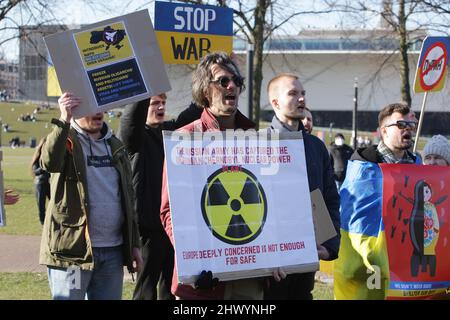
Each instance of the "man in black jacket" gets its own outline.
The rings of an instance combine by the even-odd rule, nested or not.
[[[167,300],[175,298],[170,294],[173,266],[173,248],[161,224],[160,217],[161,188],[164,157],[162,130],[175,130],[199,118],[202,110],[193,103],[185,110],[179,116],[176,120],[164,121],[166,98],[164,93],[144,100],[126,107],[120,121],[118,136],[124,144],[128,151],[132,165],[133,179],[133,185],[136,195],[135,205],[138,216],[138,222],[142,243],[142,254],[144,261],[144,269],[138,273],[137,282],[133,296],[134,300]]]
[[[322,244],[317,244],[319,260],[332,260],[337,259],[340,242],[340,224],[339,209],[340,201],[334,180],[330,158],[326,147],[320,139],[306,132],[301,120],[305,115],[305,91],[297,76],[290,74],[280,74],[270,81],[267,88],[269,100],[275,112],[271,125],[271,130],[278,130],[282,132],[302,131],[304,143],[308,179],[310,192],[318,188],[322,193],[336,231],[338,235]],[[312,300],[311,292],[314,288],[315,272],[292,274],[278,282],[272,279],[265,293],[265,299],[288,300]]]
[[[332,163],[334,170],[334,176],[336,183],[338,190],[345,179],[348,160],[350,159],[354,151],[349,145],[345,144],[345,137],[340,133],[336,133],[334,142],[332,143],[330,148],[330,152]]]

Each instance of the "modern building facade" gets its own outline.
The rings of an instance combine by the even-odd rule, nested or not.
[[[47,92],[47,78],[48,56],[46,47],[43,38],[48,35],[58,32],[66,30],[66,26],[56,25],[42,25],[38,26],[24,26],[20,27],[19,58],[19,81],[18,98],[26,100],[48,101]]]
[[[316,126],[328,127],[331,123],[340,128],[351,128],[355,86],[358,85],[358,129],[365,131],[375,131],[377,127],[377,117],[379,110],[390,103],[401,101],[400,56],[397,50],[398,42],[396,35],[388,27],[374,30],[306,30],[292,36],[274,37],[265,43],[261,101],[262,113],[271,110],[266,93],[267,82],[275,75],[284,72],[298,74],[307,92],[307,104],[312,110]],[[38,31],[31,27],[22,28],[27,37],[21,40],[20,57],[20,93],[24,99],[39,100],[47,100],[47,61],[41,57],[48,57],[42,36],[64,29],[60,26],[47,26]],[[449,123],[450,119],[450,90],[445,88],[441,92],[428,94],[425,118],[422,129],[424,134],[443,134],[450,135]],[[188,106],[191,100],[191,76],[194,66],[184,65],[165,65],[173,89],[168,94],[168,113],[175,115]],[[408,56],[410,71],[409,78],[412,89],[422,41],[426,35],[426,31],[417,31],[409,34],[410,47]],[[246,43],[236,38],[233,51],[239,56],[241,70],[245,73],[246,67]],[[412,108],[419,113],[424,95],[412,93]],[[240,99],[240,108],[247,115],[247,92],[243,92]]]
[[[329,127],[332,122],[334,127],[352,129],[352,113],[354,106],[355,84],[358,88],[358,129],[365,131],[375,131],[377,127],[377,117],[380,110],[389,103],[401,102],[400,57],[398,51],[398,41],[390,29],[373,30],[303,30],[299,35],[274,38],[265,43],[261,102],[262,114],[271,109],[266,92],[267,83],[275,75],[284,72],[293,73],[299,76],[306,90],[307,105],[312,109],[315,126]],[[425,134],[443,134],[450,135],[450,128],[448,124],[450,120],[450,90],[445,88],[441,92],[428,94],[426,110],[422,131]],[[190,73],[191,67],[179,65],[166,66],[173,89],[169,94],[168,106],[176,109],[176,113],[188,104],[191,98],[190,89]],[[410,33],[409,64],[410,69],[409,80],[412,89],[422,41],[427,36],[425,32]],[[239,55],[241,71],[246,72],[246,42],[234,41],[234,51]],[[418,118],[424,94],[412,93],[412,106]],[[240,105],[243,112],[247,114],[247,93],[243,92],[240,99]]]
[[[9,62],[4,60],[0,60],[0,91],[3,92],[2,98],[6,98],[4,96],[5,93],[7,95],[7,99],[15,99],[17,95],[19,74],[18,69],[18,64],[13,62]]]

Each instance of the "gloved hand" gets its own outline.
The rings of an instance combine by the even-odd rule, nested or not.
[[[219,280],[218,278],[213,278],[212,272],[203,270],[199,276],[195,283],[195,289],[211,290],[215,288],[218,284]]]

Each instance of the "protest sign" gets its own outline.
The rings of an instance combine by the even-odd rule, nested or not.
[[[437,166],[421,166],[413,165],[407,166],[410,170],[405,171],[405,165],[382,165],[381,166],[383,174],[383,217],[388,255],[390,280],[386,298],[397,299],[415,299],[422,298],[445,292],[450,286],[450,186],[450,168]]]
[[[447,72],[448,56],[450,48],[450,37],[426,37],[423,43],[416,71],[414,84],[413,88],[416,93],[423,92],[437,92],[443,89],[445,82]]]
[[[197,64],[201,58],[210,52],[217,51],[223,51],[229,54],[232,50],[233,40],[233,10],[229,8],[206,5],[197,5],[178,3],[171,3],[155,1],[155,29],[165,63],[170,64]]]
[[[50,59],[48,62],[47,71],[47,96],[52,97],[58,97],[62,95],[61,88],[60,88],[55,68],[53,64]]]
[[[450,37],[431,37],[429,36],[424,39],[416,71],[414,84],[413,88],[415,93],[424,92],[419,121],[414,144],[413,151],[416,152],[418,145],[423,121],[424,117],[428,92],[437,92],[442,90],[444,86],[447,72],[448,56],[450,48]]]
[[[77,30],[70,30],[45,37],[45,41],[57,74],[60,86],[62,91],[70,91],[81,98],[81,105],[74,110],[74,117],[78,118],[87,115],[108,110],[113,108],[144,99],[156,94],[169,91],[170,86],[154,31],[147,9],[130,14],[96,23]]]
[[[311,192],[311,199],[313,219],[315,231],[316,240],[317,244],[322,244],[328,240],[336,236],[337,234],[335,229],[324,199],[320,189],[317,188]]]
[[[230,130],[226,132],[198,132],[192,133],[164,132],[164,144],[178,277],[181,283],[192,283],[203,270],[211,270],[221,281],[271,275],[273,268],[282,267],[288,273],[308,272],[318,269],[318,260],[311,209],[311,200],[308,184],[303,140],[300,132],[269,139],[266,132]]]

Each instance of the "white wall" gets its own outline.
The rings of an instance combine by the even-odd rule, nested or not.
[[[358,77],[359,95],[359,111],[378,111],[386,105],[401,100],[399,68],[399,56],[379,53],[335,53],[309,52],[302,54],[266,54],[263,73],[264,77],[262,85],[261,104],[263,108],[269,108],[266,92],[267,82],[275,75],[282,72],[289,72],[299,75],[307,93],[307,105],[314,110],[352,110],[353,106],[354,84],[354,78]],[[172,91],[168,93],[168,113],[175,115],[189,105],[191,98],[191,71],[194,66],[176,65],[167,65],[166,67],[172,87]],[[441,92],[428,94],[426,111],[449,112],[450,90],[448,84]],[[410,55],[410,83],[413,88],[418,55]],[[415,94],[413,93],[413,110],[419,111],[422,103],[423,94]],[[240,99],[240,108],[242,112],[247,113],[247,91],[244,91]],[[245,75],[246,70],[245,61],[245,55],[239,54],[241,72]],[[380,69],[381,65],[385,66]]]

